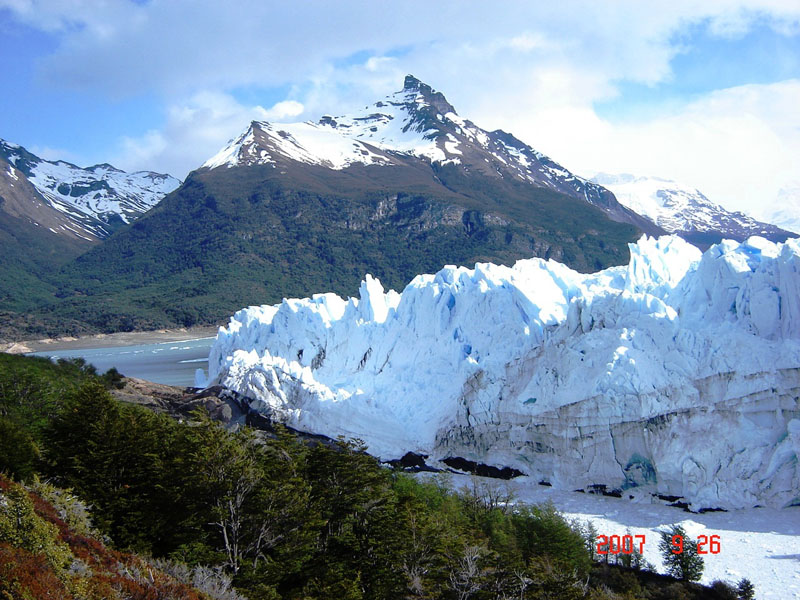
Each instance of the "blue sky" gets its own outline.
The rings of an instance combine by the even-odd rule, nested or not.
[[[695,185],[720,204],[754,213],[800,184],[800,2],[778,0],[648,3],[631,0],[496,3],[441,1],[433,11],[428,3],[412,0],[395,6],[362,1],[285,3],[244,0],[234,3],[176,0],[90,2],[83,0],[0,0],[0,135],[48,158],[62,158],[83,165],[107,161],[125,169],[151,169],[184,177],[256,118],[271,120],[309,119],[369,103],[400,87],[405,73],[413,73],[444,93],[461,114],[488,129],[503,128],[582,175],[603,171],[662,176]]]
[[[619,95],[610,101],[596,103],[598,116],[614,120],[623,120],[634,115],[639,118],[650,118],[665,110],[678,108],[715,90],[750,84],[768,84],[800,77],[800,36],[776,31],[766,23],[756,21],[750,29],[740,34],[728,36],[715,35],[710,31],[708,22],[698,23],[677,33],[673,42],[679,50],[670,62],[671,76],[653,86],[624,80],[618,83]]]

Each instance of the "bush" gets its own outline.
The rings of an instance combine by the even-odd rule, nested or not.
[[[18,485],[12,484],[9,489],[0,493],[0,543],[5,543],[23,550],[35,556],[42,556],[53,568],[57,573],[61,573],[71,565],[73,557],[68,547],[59,540],[59,533],[57,528],[44,520],[35,513],[33,502],[25,489]]]
[[[710,586],[716,593],[719,600],[739,600],[739,596],[736,588],[725,582],[720,580],[715,580]]]
[[[35,475],[28,488],[53,507],[59,518],[65,522],[73,532],[85,536],[99,537],[99,533],[93,526],[89,509],[85,502],[73,494],[71,490],[58,488],[47,482],[42,481]]]

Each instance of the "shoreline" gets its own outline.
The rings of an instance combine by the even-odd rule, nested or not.
[[[0,352],[12,354],[24,354],[32,352],[82,349],[116,347],[178,341],[212,337],[216,336],[219,326],[198,326],[187,328],[165,329],[147,331],[123,332],[107,334],[98,334],[76,337],[49,338],[8,343],[0,345]]]

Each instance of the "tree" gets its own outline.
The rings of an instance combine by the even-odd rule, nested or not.
[[[755,588],[751,581],[747,578],[743,578],[737,585],[737,589],[739,600],[754,600],[755,596]]]
[[[459,600],[467,600],[483,589],[485,575],[481,558],[489,552],[481,546],[468,545],[463,549],[463,554],[454,561],[449,573],[450,587],[455,593]]]
[[[309,452],[307,477],[312,487],[312,500],[322,520],[318,542],[319,551],[313,563],[309,563],[316,578],[325,583],[339,579],[358,581],[365,598],[389,598],[395,590],[404,589],[407,581],[402,569],[404,547],[407,541],[399,527],[402,523],[396,511],[396,497],[392,489],[391,473],[381,467],[375,459],[367,454],[362,441],[339,439],[332,448],[318,444]]]
[[[260,531],[254,540],[248,510],[264,480],[264,474],[260,459],[260,449],[251,430],[246,428],[234,434],[228,432],[206,415],[198,414],[200,421],[193,429],[196,441],[194,454],[191,459],[192,469],[198,487],[210,501],[213,513],[211,525],[218,531],[226,558],[225,565],[235,576],[248,558],[257,559],[262,550],[264,531]]]
[[[118,402],[98,382],[88,382],[65,398],[60,411],[47,430],[45,455],[50,465],[49,474],[94,506],[93,516],[98,528],[109,535],[119,547],[150,551],[159,554],[173,550],[172,542],[185,517],[182,503],[173,501],[179,482],[169,464],[175,461],[172,445],[178,426],[165,415],[158,415],[141,407],[124,405]]]
[[[697,581],[701,578],[704,567],[703,558],[699,555],[697,542],[687,537],[685,530],[680,525],[673,525],[669,530],[661,532],[660,536],[659,549],[669,574],[684,581]]]
[[[0,417],[0,472],[4,472],[14,479],[21,480],[29,480],[35,472],[35,464],[39,456],[39,452],[35,443],[24,429],[11,419]]]
[[[596,545],[598,533],[593,521],[589,520],[582,522],[576,519],[571,524],[573,530],[579,532],[583,539],[586,549],[589,554],[591,560],[594,561],[598,559],[596,548]]]
[[[591,564],[590,556],[583,535],[567,522],[551,502],[534,506],[517,506],[511,516],[521,557],[526,563],[533,557],[549,556],[553,560],[559,561],[577,569],[580,575],[587,574]]]
[[[621,553],[616,556],[616,563],[627,568],[633,568],[639,570],[646,570],[653,571],[654,569],[652,565],[647,561],[637,547],[637,543],[632,543],[631,553]],[[626,529],[626,536],[633,539],[633,536],[630,529]]]
[[[530,589],[533,593],[530,597],[539,599],[580,600],[586,596],[588,582],[579,574],[578,569],[573,567],[561,560],[554,560],[546,556],[535,557],[530,561],[527,573],[530,580]]]

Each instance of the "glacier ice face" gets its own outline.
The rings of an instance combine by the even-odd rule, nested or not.
[[[389,460],[412,450],[435,459],[458,456],[486,463],[512,466],[561,487],[601,485],[617,489],[639,488],[687,498],[695,507],[740,507],[761,504],[784,505],[798,501],[800,428],[800,241],[775,244],[756,237],[742,243],[724,242],[703,253],[677,237],[644,238],[632,246],[630,263],[585,276],[556,262],[533,259],[519,261],[512,267],[478,263],[474,269],[447,266],[435,275],[418,275],[401,294],[385,290],[368,274],[356,300],[329,294],[240,310],[219,333],[209,358],[209,382],[222,384],[252,399],[251,407],[298,429],[333,436],[361,437],[373,453]]]

